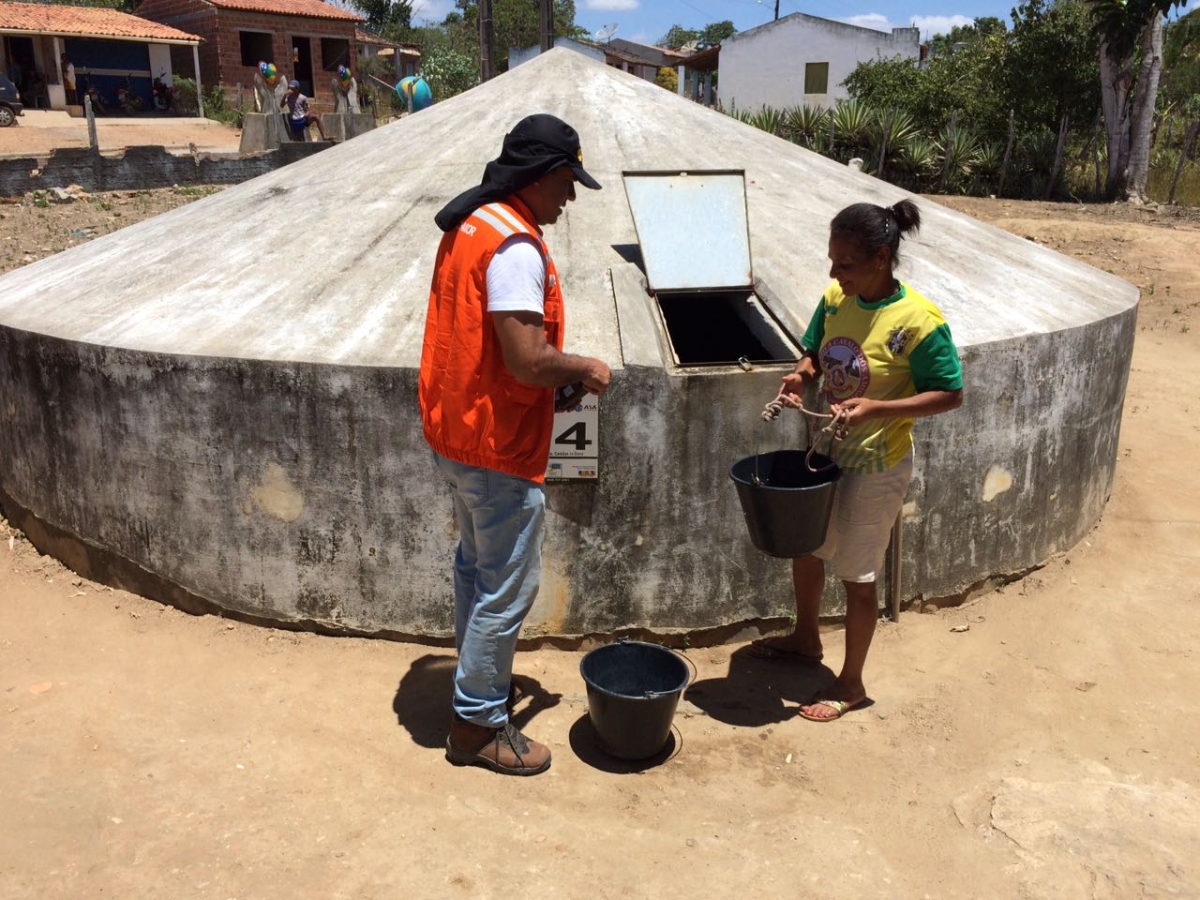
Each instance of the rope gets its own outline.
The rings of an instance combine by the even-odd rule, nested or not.
[[[829,423],[819,431],[815,439],[811,441],[805,459],[805,463],[810,472],[816,473],[828,470],[834,466],[835,443],[845,439],[849,431],[849,426],[846,421],[849,417],[849,410],[840,410],[835,414],[822,413],[809,410],[801,403],[798,407],[798,411],[814,419],[830,419]],[[830,465],[814,469],[812,458],[823,436],[828,436],[829,450],[827,457],[831,460]],[[763,421],[770,422],[780,415],[785,406],[781,394],[765,405],[762,414]]]

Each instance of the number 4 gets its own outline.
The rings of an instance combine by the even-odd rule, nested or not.
[[[577,451],[581,451],[594,442],[586,438],[586,422],[578,422],[554,438],[555,445],[573,445]]]

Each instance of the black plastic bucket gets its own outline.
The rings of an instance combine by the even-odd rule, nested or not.
[[[807,450],[780,450],[741,459],[731,467],[730,476],[736,485],[743,512],[753,545],[766,554],[782,558],[795,558],[814,552],[824,543],[836,489],[842,471],[827,457],[814,453],[810,462],[819,472],[811,471],[805,461]],[[755,483],[756,473],[760,483]]]
[[[683,659],[669,649],[650,643],[622,641],[593,649],[581,660],[580,671],[586,684],[590,718],[604,752],[622,759],[644,759],[660,752],[666,745],[679,699],[689,680],[689,670]]]

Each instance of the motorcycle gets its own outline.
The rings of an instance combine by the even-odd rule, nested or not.
[[[85,79],[80,84],[81,96],[86,95],[90,100],[93,114],[98,115],[107,114],[108,108],[99,89]]]
[[[124,85],[118,87],[116,92],[118,104],[125,112],[130,113],[139,112],[143,110],[145,106],[144,99],[133,90],[132,81],[132,76],[128,75],[125,80]]]
[[[153,100],[155,109],[162,111],[170,111],[176,108],[179,89],[172,83],[168,83],[166,72],[153,79],[152,88]]]

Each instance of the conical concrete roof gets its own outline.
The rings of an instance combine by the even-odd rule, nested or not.
[[[428,286],[439,235],[432,216],[449,198],[478,181],[509,128],[525,114],[550,111],[580,131],[587,166],[605,186],[601,192],[584,191],[547,236],[567,289],[569,338],[576,350],[614,359],[621,357],[606,270],[625,261],[613,247],[637,243],[621,180],[622,170],[745,169],[754,266],[771,273],[770,286],[805,319],[827,282],[826,225],[840,208],[854,201],[892,203],[907,193],[566,49],[555,49],[476,89],[283,169],[11,273],[0,282],[0,323],[86,342],[157,352],[363,365],[416,366]],[[901,273],[941,305],[963,345],[1078,325],[1114,314],[1137,301],[1133,288],[1115,278],[928,201],[919,200],[925,222],[919,238],[904,245],[909,264]]]
[[[450,500],[422,436],[415,381],[437,240],[433,216],[451,197],[477,182],[508,129],[529,112],[556,113],[580,130],[586,166],[606,187],[585,191],[546,236],[565,285],[568,350],[603,357],[615,371],[594,427],[599,472],[593,480],[548,487],[543,586],[524,633],[574,635],[629,629],[738,631],[738,624],[780,616],[791,606],[790,568],[752,548],[728,469],[737,458],[799,441],[798,416],[765,435],[759,413],[790,364],[679,366],[672,361],[656,304],[639,284],[635,229],[622,184],[622,171],[745,170],[753,267],[776,318],[800,335],[827,282],[827,227],[835,212],[854,201],[895,202],[907,193],[567,50],[557,49],[457,98],[262,177],[0,277],[0,506],[44,551],[65,557],[78,572],[183,604],[203,603],[264,618],[371,632],[440,637],[453,632],[451,565],[456,537]],[[896,595],[946,596],[1000,573],[1019,572],[1074,544],[1098,519],[1111,487],[1136,315],[1137,289],[1104,273],[917,197],[924,219],[920,236],[905,243],[902,276],[944,309],[962,352],[966,381],[962,409],[918,423],[913,481],[903,517],[903,572]],[[686,215],[663,226],[689,231]]]

